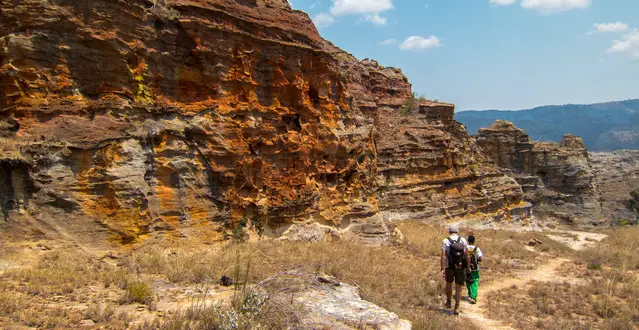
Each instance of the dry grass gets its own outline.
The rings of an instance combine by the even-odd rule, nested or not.
[[[96,261],[83,256],[72,253],[51,252],[44,255],[36,266],[32,268],[8,271],[3,277],[26,284],[26,292],[32,295],[47,297],[52,295],[71,294],[77,289],[99,280],[101,273],[104,268]]]
[[[76,310],[60,307],[52,307],[30,300],[28,296],[15,292],[5,292],[0,293],[0,317],[5,317],[29,327],[44,328],[67,328],[76,325],[83,317],[82,313]]]
[[[88,257],[56,252],[47,254],[32,269],[12,270],[0,276],[3,283],[0,288],[10,292],[0,293],[0,315],[14,322],[41,327],[71,327],[84,318],[116,330],[132,326],[130,317],[116,304],[118,295],[124,304],[141,303],[153,306],[155,299],[151,283],[167,281],[179,286],[215,287],[223,275],[232,277],[238,284],[231,306],[211,304],[195,299],[190,307],[159,319],[138,325],[141,329],[208,329],[233,325],[237,328],[283,328],[297,317],[284,303],[251,291],[246,284],[253,284],[285,271],[294,270],[331,275],[343,282],[359,286],[363,298],[389,310],[412,322],[415,329],[475,328],[467,320],[451,317],[438,311],[444,299],[443,282],[439,274],[439,259],[442,240],[447,234],[443,228],[411,222],[397,224],[406,237],[406,245],[376,247],[347,242],[306,244],[269,241],[211,246],[190,246],[166,248],[156,246],[138,251],[118,260],[115,267]],[[592,296],[583,307],[583,287],[572,285],[541,286],[528,290],[505,290],[494,303],[494,309],[517,312],[495,316],[516,322],[532,322],[533,327],[586,326],[590,323],[621,326],[637,317],[637,283],[624,274],[637,269],[639,261],[632,251],[637,251],[636,232],[611,235],[600,250],[577,254],[541,234],[488,230],[473,232],[486,256],[482,271],[485,279],[489,281],[534,267],[550,255],[582,259],[578,269],[600,275],[587,292]],[[88,309],[79,312],[69,309],[50,309],[42,307],[59,294],[79,301],[78,296],[89,295],[95,287],[115,295],[113,303],[92,295]],[[545,253],[546,257],[525,248],[525,243],[534,237],[545,243],[535,248]],[[587,269],[587,265],[596,261],[603,265],[601,270]],[[512,303],[512,294],[527,295],[520,302]],[[609,271],[611,266],[624,267],[625,273]],[[530,314],[530,319],[520,318]]]
[[[110,303],[106,303],[104,304],[90,304],[84,312],[84,318],[92,321],[98,324],[108,324],[110,329],[127,329],[132,322],[132,317],[125,311],[118,311],[118,306]]]
[[[218,249],[178,250],[170,252],[156,248],[134,254],[120,263],[130,271],[159,276],[177,284],[216,284],[223,275],[236,277],[238,260],[244,265],[251,264],[247,282],[256,283],[287,270],[299,270],[311,273],[321,273],[334,276],[343,282],[359,286],[363,299],[373,302],[413,322],[415,329],[442,329],[453,323],[468,328],[467,322],[462,322],[439,312],[443,299],[443,283],[439,274],[439,250],[443,236],[438,228],[423,225],[399,224],[407,234],[408,244],[402,247],[376,247],[346,242],[308,244],[267,241],[252,243],[234,244]],[[174,322],[191,321],[197,313],[185,314]]]
[[[634,329],[639,323],[639,280],[636,273],[639,268],[639,242],[636,238],[639,233],[639,227],[628,227],[607,231],[609,237],[596,247],[574,254],[575,264],[566,264],[560,274],[583,281],[575,283],[535,283],[529,288],[520,289],[510,288],[493,295],[489,303],[491,317],[507,320],[522,329],[587,329],[595,327],[607,329]]]
[[[154,302],[154,297],[153,290],[151,285],[145,282],[137,280],[131,280],[126,285],[125,292],[120,300],[120,304],[130,304],[139,303],[147,305],[152,307]]]
[[[575,252],[561,243],[548,239],[543,233],[533,232],[520,232],[501,230],[467,230],[462,229],[460,233],[464,238],[473,233],[477,240],[476,243],[485,254],[485,260],[481,265],[484,278],[489,281],[493,278],[513,275],[517,272],[534,268],[550,256],[561,256],[565,258],[571,258]],[[439,258],[441,251],[441,242],[448,234],[445,228],[432,226],[417,222],[404,222],[397,225],[404,234],[407,240],[406,249],[417,255],[425,257]],[[525,248],[525,244],[534,238],[543,242],[532,251]],[[543,252],[545,256],[540,256],[539,252]]]

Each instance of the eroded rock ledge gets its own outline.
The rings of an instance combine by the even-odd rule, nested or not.
[[[0,204],[3,222],[19,228],[31,225],[83,243],[134,242],[163,233],[212,240],[221,238],[223,231],[243,226],[278,236],[297,223],[315,223],[336,229],[338,237],[349,236],[371,243],[386,243],[392,236],[385,219],[404,218],[437,219],[474,214],[500,214],[523,205],[519,186],[486,161],[461,126],[452,120],[452,105],[427,103],[406,117],[400,111],[412,94],[408,80],[398,69],[384,68],[370,60],[359,61],[321,38],[307,14],[292,10],[284,0],[223,0],[211,1],[179,0],[170,2],[143,0],[117,1],[25,0],[0,3]]]
[[[589,155],[581,138],[567,134],[560,143],[540,142],[533,142],[527,134],[509,121],[498,120],[491,127],[480,130],[476,140],[487,156],[521,184],[527,199],[533,202],[536,215],[545,218],[552,218],[565,223],[588,226],[605,224],[602,218],[602,206],[595,176]]]

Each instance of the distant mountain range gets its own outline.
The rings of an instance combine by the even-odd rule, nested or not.
[[[602,103],[587,105],[576,105],[572,104],[564,105],[545,106],[532,109],[513,111],[494,110],[472,111],[463,111],[455,114],[455,119],[466,126],[469,134],[473,135],[477,133],[480,128],[489,127],[495,120],[500,119],[511,121],[518,127],[526,131],[536,141],[560,141],[564,134],[571,134],[583,137],[586,145],[590,151],[608,151],[622,149],[639,149],[639,99],[623,101]]]

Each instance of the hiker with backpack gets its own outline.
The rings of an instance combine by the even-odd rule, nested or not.
[[[467,251],[469,258],[469,271],[466,277],[466,284],[468,291],[468,296],[471,304],[477,304],[479,281],[480,279],[479,264],[483,259],[483,253],[479,247],[475,243],[476,239],[474,235],[470,234],[468,238],[468,242]]]
[[[446,282],[446,293],[447,297],[446,304],[446,308],[451,308],[452,290],[453,283],[455,283],[455,306],[454,311],[455,315],[459,315],[459,308],[461,297],[462,286],[465,284],[467,269],[470,263],[469,256],[467,252],[468,243],[464,238],[458,235],[458,225],[450,225],[448,230],[450,235],[442,241],[441,268],[441,273]]]

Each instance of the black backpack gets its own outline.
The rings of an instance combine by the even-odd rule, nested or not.
[[[466,264],[465,247],[463,243],[461,243],[461,237],[458,237],[457,241],[453,241],[449,236],[448,239],[451,244],[449,248],[448,255],[449,267],[454,269],[459,270],[465,269]]]

